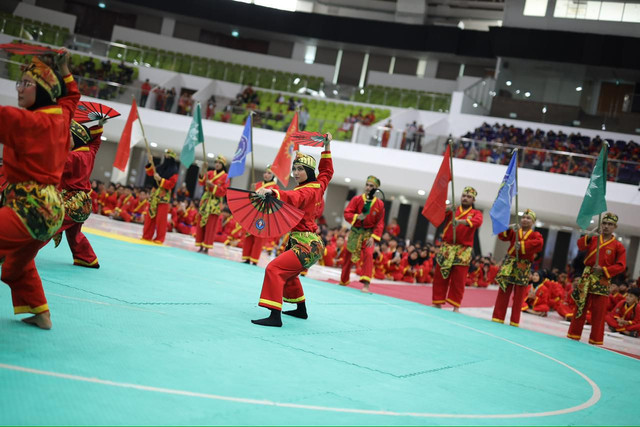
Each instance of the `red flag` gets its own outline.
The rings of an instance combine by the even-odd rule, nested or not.
[[[450,145],[448,145],[441,165],[421,214],[430,221],[434,226],[438,227],[444,221],[448,188],[448,184],[451,180],[450,157]]]
[[[124,172],[129,160],[131,147],[135,145],[142,138],[142,134],[139,119],[135,98],[132,103],[131,109],[121,136],[113,166],[118,169]]]
[[[275,176],[282,182],[284,186],[288,185],[292,165],[294,158],[294,151],[299,149],[298,144],[293,141],[291,137],[293,133],[298,131],[298,113],[296,112],[288,129],[282,144],[272,164],[271,169]]]

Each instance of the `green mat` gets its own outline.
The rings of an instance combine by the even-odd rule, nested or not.
[[[310,319],[283,318],[283,328],[263,328],[249,322],[268,313],[257,305],[263,277],[263,269],[173,248],[138,245],[88,234],[100,261],[100,270],[74,267],[65,241],[58,250],[49,245],[36,258],[51,310],[53,329],[45,332],[24,324],[12,315],[9,287],[0,287],[0,340],[0,423],[15,425],[157,424],[414,425],[434,424],[545,425],[637,425],[639,417],[634,412],[639,361],[581,343],[498,324],[379,295],[366,295],[356,290],[303,278]]]

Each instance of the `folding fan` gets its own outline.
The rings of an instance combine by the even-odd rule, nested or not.
[[[120,113],[108,106],[95,102],[80,101],[76,109],[73,119],[79,123],[85,123],[96,120],[99,120],[103,118],[110,119],[120,116]]]
[[[292,133],[290,139],[296,144],[315,147],[322,147],[326,139],[326,134],[322,134],[318,132],[301,131],[297,131]]]
[[[60,49],[54,49],[50,47],[37,45],[33,45],[22,43],[6,43],[4,44],[0,44],[0,48],[12,54],[21,55],[38,55],[55,54],[59,54],[63,51]]]
[[[227,192],[227,203],[236,220],[246,231],[255,236],[260,237],[278,237],[290,231],[301,220],[304,215],[304,211],[298,209],[279,200],[271,195],[267,195],[263,198],[251,191],[229,188]]]

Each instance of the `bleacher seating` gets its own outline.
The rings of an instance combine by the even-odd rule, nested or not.
[[[54,45],[64,45],[69,35],[69,29],[47,23],[33,20],[0,12],[0,32],[13,36]]]

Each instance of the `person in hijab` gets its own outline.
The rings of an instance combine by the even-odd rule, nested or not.
[[[167,230],[167,219],[169,210],[172,191],[176,184],[178,177],[178,173],[179,167],[176,153],[171,149],[166,150],[163,163],[157,167],[154,166],[153,158],[151,154],[148,155],[149,162],[145,168],[148,176],[153,176],[155,181],[154,186],[150,197],[148,213],[144,223],[142,239],[160,244],[164,243]]]

